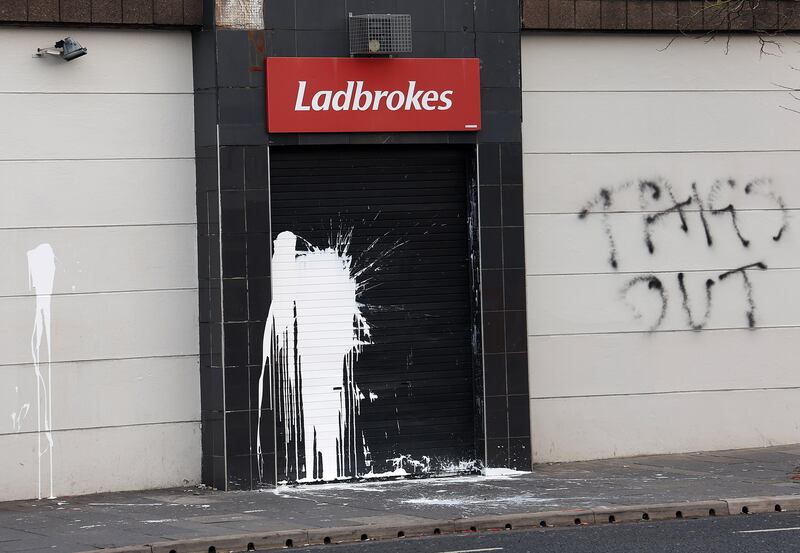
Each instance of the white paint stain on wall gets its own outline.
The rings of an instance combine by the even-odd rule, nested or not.
[[[55,256],[50,244],[42,244],[27,252],[30,289],[36,292],[36,308],[31,343],[31,349],[36,380],[37,436],[37,498],[42,499],[42,479],[43,465],[46,461],[49,478],[49,497],[54,498],[53,475],[52,393],[51,350],[52,346],[51,333],[51,301],[55,272]],[[46,353],[46,359],[43,359],[42,353]]]
[[[22,424],[29,413],[31,404],[26,402],[21,405],[18,410],[11,413],[12,430],[15,434],[22,430]],[[19,404],[19,397],[20,395],[19,386],[15,386],[15,393],[16,399],[15,404]]]
[[[287,474],[288,478],[296,481],[333,480],[340,476],[357,444],[355,421],[363,395],[353,379],[354,365],[362,348],[370,343],[370,327],[362,313],[358,295],[362,284],[356,280],[364,271],[353,271],[349,250],[350,235],[341,235],[328,248],[317,248],[291,232],[280,233],[275,241],[272,263],[272,300],[263,340],[263,361],[259,387],[259,419],[257,437],[260,475],[263,479],[263,462],[261,438],[261,414],[265,374],[270,380],[269,391],[275,386],[277,421],[283,424],[283,431],[287,471],[290,466],[289,458],[297,459],[293,474]]]
[[[25,420],[29,412],[30,408],[30,403],[24,403],[19,410],[11,413],[12,427],[13,432],[17,433],[21,431],[23,421]],[[18,397],[19,395],[19,388],[18,386],[14,389]]]

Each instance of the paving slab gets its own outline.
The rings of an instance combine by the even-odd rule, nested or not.
[[[743,506],[755,513],[775,508],[774,497],[783,497],[780,506],[800,509],[800,481],[795,480],[800,462],[800,444],[759,449],[643,457],[542,465],[528,473],[491,471],[484,475],[293,486],[249,492],[221,492],[200,487],[138,492],[121,492],[47,500],[0,503],[0,552],[41,551],[72,553],[133,546],[147,546],[130,550],[143,553],[208,551],[208,540],[216,540],[218,552],[228,544],[283,544],[287,539],[337,542],[360,538],[362,534],[396,535],[399,531],[414,535],[489,527],[503,523],[524,526],[542,524],[553,526],[607,522],[610,516],[619,521],[640,519],[645,513],[654,518],[674,516],[677,510],[689,517],[707,512],[707,503],[690,506],[687,502],[716,502],[741,513]]]

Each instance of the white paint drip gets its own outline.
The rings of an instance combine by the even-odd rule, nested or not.
[[[22,423],[26,417],[29,411],[30,407],[30,403],[26,403],[20,408],[19,412],[14,412],[11,414],[12,424],[12,428],[15,433],[21,432]]]
[[[36,403],[37,407],[38,470],[37,475],[38,479],[37,498],[42,499],[42,458],[46,456],[49,464],[49,497],[54,499],[53,474],[52,400],[51,347],[51,301],[55,272],[55,256],[50,244],[41,244],[35,248],[27,252],[30,289],[35,290],[36,298],[36,308],[33,332],[31,339],[31,349],[36,379],[37,399]],[[43,338],[46,342],[46,379],[42,372],[42,353],[41,349]],[[45,450],[42,445],[43,433],[47,443]]]
[[[272,262],[272,300],[264,333],[262,370],[259,382],[259,417],[257,435],[257,453],[259,457],[259,473],[263,479],[263,461],[260,426],[265,373],[269,375],[270,385],[277,399],[276,411],[283,427],[287,471],[291,449],[295,460],[294,481],[333,480],[343,475],[346,464],[355,467],[355,417],[359,411],[362,395],[353,378],[354,364],[364,345],[370,344],[370,328],[362,313],[357,298],[362,285],[356,280],[366,269],[353,273],[349,252],[350,234],[339,235],[333,245],[326,248],[318,248],[287,230],[279,234],[275,241]],[[298,249],[298,242],[304,242],[307,249]]]
[[[16,433],[20,432],[22,428],[22,424],[28,414],[30,410],[30,403],[24,403],[19,410],[11,413],[12,425],[12,431]],[[19,400],[19,387],[15,385],[15,393],[17,397],[17,403]]]
[[[363,448],[363,453],[365,461],[365,467],[371,470],[372,463],[372,459],[370,450],[367,444],[364,432],[362,431],[361,435],[361,439]]]

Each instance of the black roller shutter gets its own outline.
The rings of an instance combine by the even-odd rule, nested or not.
[[[355,272],[370,266],[362,275],[370,279],[357,296],[371,329],[371,343],[364,346],[353,368],[355,382],[363,395],[359,413],[347,427],[341,448],[340,477],[389,472],[399,467],[410,473],[434,473],[466,468],[475,456],[475,420],[473,392],[472,300],[470,273],[469,188],[471,149],[454,147],[352,146],[344,147],[286,147],[270,149],[271,230],[273,242],[281,232],[290,231],[317,249],[329,246],[337,234],[353,232],[349,250]],[[283,420],[277,420],[278,480],[319,477],[311,461],[306,472],[302,445],[286,439]],[[301,398],[298,410],[307,409],[314,398]]]

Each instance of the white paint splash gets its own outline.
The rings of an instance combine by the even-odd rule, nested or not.
[[[38,480],[37,497],[42,499],[42,473],[43,457],[47,457],[49,472],[49,497],[54,499],[53,474],[52,398],[51,343],[51,301],[55,272],[55,256],[50,244],[41,244],[35,248],[27,252],[30,289],[35,290],[36,298],[36,307],[34,325],[31,340],[31,349],[36,379],[37,400],[37,476]],[[43,339],[46,343],[46,378],[42,371],[42,347]],[[43,436],[48,444],[43,448]]]
[[[429,456],[424,456],[419,460],[415,459],[410,455],[402,454],[397,457],[392,459],[388,459],[392,464],[396,472],[402,468],[412,474],[423,473],[421,474],[429,473],[431,469],[431,460]]]
[[[389,478],[399,476],[408,476],[462,474],[470,473],[475,474],[479,473],[485,476],[501,476],[500,471],[509,469],[483,469],[478,461],[472,460],[461,460],[456,462],[439,459],[435,462],[428,456],[423,456],[418,459],[409,454],[401,454],[396,457],[387,459],[386,462],[391,464],[393,470],[380,473],[371,472],[360,477],[366,479]]]
[[[287,471],[293,466],[294,474],[285,475],[293,481],[333,480],[348,473],[357,473],[356,460],[357,441],[355,422],[363,395],[353,379],[354,365],[364,345],[370,344],[370,329],[357,300],[362,285],[356,280],[364,271],[352,271],[352,259],[348,252],[351,234],[339,235],[328,248],[318,248],[287,230],[279,234],[275,241],[272,262],[272,300],[264,333],[262,370],[259,382],[259,418],[257,434],[257,448],[260,475],[263,479],[263,461],[260,426],[265,373],[270,381],[269,390],[274,390],[278,420],[282,421]],[[300,242],[306,247],[298,249]]]

